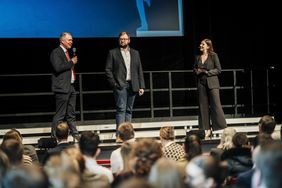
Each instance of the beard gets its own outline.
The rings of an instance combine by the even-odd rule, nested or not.
[[[128,46],[128,44],[124,45],[120,45],[120,48],[126,49]]]

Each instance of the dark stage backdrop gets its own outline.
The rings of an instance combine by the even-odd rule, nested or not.
[[[262,13],[262,8],[258,2],[254,5],[248,5],[243,1],[239,0],[235,1],[189,0],[183,0],[183,36],[171,36],[135,37],[135,30],[130,31],[133,35],[131,42],[131,46],[140,51],[141,58],[144,70],[191,70],[193,65],[194,56],[198,51],[198,47],[201,40],[207,37],[212,39],[215,51],[218,53],[221,63],[223,69],[235,68],[239,69],[262,68],[267,68],[272,66],[273,62],[266,61],[265,54],[266,49],[265,40],[266,20]],[[58,35],[53,33],[51,38],[34,37],[12,38],[0,38],[0,49],[1,65],[0,74],[12,74],[51,73],[51,68],[49,57],[51,50],[59,45]],[[117,39],[118,31],[124,30],[120,28],[110,34],[111,38],[105,37],[82,37],[74,31],[74,45],[77,49],[77,54],[80,61],[76,67],[78,72],[100,72],[104,71],[106,56],[109,49],[116,47],[118,43]],[[79,21],[75,20],[73,28],[80,28]],[[124,20],[114,16],[117,23],[122,23]],[[159,24],[167,22],[167,19],[161,19]],[[1,89],[5,89],[5,85],[11,87],[7,81]],[[151,5],[153,9],[154,0],[151,0]],[[93,84],[99,84],[99,82],[93,80]],[[40,82],[40,80],[32,80],[32,82]],[[105,29],[103,33],[107,34],[108,30]],[[0,33],[4,30],[0,27]],[[43,83],[51,84],[46,81]],[[14,87],[20,87],[15,84]],[[97,27],[101,26],[97,23]],[[138,27],[137,23],[134,27]],[[32,29],[32,25],[28,26]]]

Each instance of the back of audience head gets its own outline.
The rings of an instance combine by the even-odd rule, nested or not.
[[[13,128],[11,129],[5,133],[3,137],[3,141],[1,142],[3,142],[8,139],[15,139],[19,141],[20,142],[22,142],[22,138],[23,140],[21,133],[16,129]]]
[[[155,140],[148,138],[143,138],[145,139],[141,139],[134,143],[132,154],[132,156],[134,159],[134,169],[133,169],[135,173],[138,177],[147,177],[153,164],[163,155],[162,152],[161,145]]]
[[[9,159],[5,153],[0,149],[0,183],[3,177],[9,169],[10,167],[10,163]]]
[[[138,178],[134,177],[136,178],[131,178],[128,180],[121,183],[118,187],[119,188],[156,188],[154,187],[150,184],[149,185],[148,181],[142,178]]]
[[[81,151],[82,154],[90,157],[94,157],[98,152],[99,154],[99,149],[98,147],[100,143],[100,139],[98,134],[96,132],[88,131],[83,131],[81,134],[80,140],[79,143],[79,147]]]
[[[179,170],[177,167],[176,162],[173,160],[165,158],[161,157],[163,158],[158,159],[157,161],[152,167],[149,174],[148,181],[156,188],[182,188],[184,187],[184,183]]]
[[[125,122],[121,124],[120,124],[118,128],[118,134],[119,138],[123,141],[126,141],[134,138],[135,135],[133,125],[129,122]]]
[[[269,115],[265,115],[262,117],[261,118],[259,122],[259,132],[262,133],[271,134],[273,133],[275,129],[276,123],[273,117]]]
[[[171,141],[175,139],[175,136],[174,127],[170,126],[163,126],[165,127],[161,127],[160,130],[160,138],[164,140],[169,140]]]
[[[189,188],[196,188],[200,187],[213,188],[217,188],[221,187],[225,179],[227,170],[226,169],[220,162],[220,161],[213,157],[208,155],[202,155],[194,158],[190,161],[186,167],[186,173],[187,177],[186,182],[187,183]]]
[[[227,150],[233,147],[232,139],[236,132],[236,130],[235,129],[231,127],[228,127],[224,129],[221,137],[220,144],[216,147],[224,150]]]
[[[72,148],[68,148],[62,151],[62,155],[64,155],[64,154],[68,156],[75,161],[75,164],[77,164],[77,168],[78,168],[80,173],[83,173],[86,167],[85,166],[85,161],[83,156],[79,148],[77,147],[70,147]]]
[[[120,150],[121,156],[123,160],[123,170],[121,171],[126,171],[124,172],[130,171],[132,170],[130,164],[132,156],[131,158],[131,152],[133,147],[133,143],[128,142],[124,142],[121,146]]]
[[[57,139],[60,140],[67,140],[69,135],[69,127],[67,123],[68,122],[60,122],[56,127],[55,134]]]
[[[29,166],[19,166],[16,168],[9,170],[6,175],[2,182],[2,188],[49,188],[49,183],[48,178],[46,174],[43,170],[43,169],[37,166],[31,166],[33,165]]]
[[[54,155],[49,158],[44,166],[44,170],[48,176],[49,180],[50,183],[52,188],[78,188],[81,182],[81,170],[80,172],[78,161],[73,158],[66,153],[62,152],[61,155]]]
[[[234,147],[239,148],[246,147],[250,147],[249,139],[248,138],[246,134],[247,133],[238,132],[236,133],[235,134],[232,139],[232,144],[233,142]]]
[[[2,142],[1,146],[1,150],[6,154],[12,166],[18,165],[22,164],[23,156],[23,152],[24,150],[23,145],[19,140],[13,139],[8,139],[3,142]]]
[[[281,172],[282,166],[282,145],[281,141],[274,141],[270,143],[262,146],[255,160],[256,169],[257,169],[254,174],[252,180],[252,187],[256,187],[275,188],[280,188],[282,184],[282,176]]]
[[[186,155],[188,160],[190,160],[195,157],[202,154],[202,146],[200,138],[196,135],[192,134],[193,135],[189,135],[185,137],[184,148]]]

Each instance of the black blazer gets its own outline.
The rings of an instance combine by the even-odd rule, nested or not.
[[[68,62],[67,58],[62,48],[59,46],[51,52],[50,59],[50,61],[52,65],[53,70],[52,71],[52,91],[54,92],[67,93],[70,91],[71,81],[71,74],[72,74],[71,70],[74,65],[73,65],[72,61],[70,61]]]
[[[126,66],[120,50],[120,48],[116,48],[109,51],[106,62],[106,67],[105,69],[107,78],[112,88],[121,88],[125,86],[126,84]],[[131,74],[131,78],[132,88],[134,92],[138,92],[139,89],[144,89],[145,87],[143,72],[139,53],[138,51],[131,48],[130,47],[130,52],[131,60],[130,64]]]
[[[207,75],[207,84],[209,89],[219,89],[220,87],[218,76],[221,72],[221,65],[217,54],[213,52],[211,53],[209,53],[208,57],[205,63],[207,65],[205,65],[208,72]],[[200,58],[200,54],[199,56],[196,56],[196,60],[194,66],[194,68],[197,68],[199,62],[201,62]]]

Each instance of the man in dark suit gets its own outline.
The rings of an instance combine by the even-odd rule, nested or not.
[[[55,136],[55,128],[59,122],[66,121],[69,126],[71,135],[78,140],[79,136],[78,132],[76,128],[76,120],[75,122],[76,117],[75,113],[76,101],[76,95],[74,87],[74,82],[76,78],[74,68],[75,64],[77,64],[77,56],[70,58],[68,51],[72,47],[73,43],[73,39],[71,34],[67,32],[63,32],[60,36],[60,43],[59,47],[55,48],[52,52],[50,56],[50,60],[53,68],[52,75],[52,91],[54,92],[56,101],[56,111],[53,120],[52,130],[51,132],[52,136]]]
[[[60,155],[61,152],[66,149],[71,147],[75,147],[74,142],[68,142],[69,130],[70,132],[68,124],[65,122],[61,122],[56,126],[55,133],[57,140],[57,146],[48,150],[43,160],[43,164],[45,164],[50,157],[56,155]]]
[[[134,49],[129,47],[130,41],[130,35],[126,32],[121,32],[119,35],[119,47],[116,48],[109,51],[107,58],[106,65],[105,69],[107,78],[110,84],[113,89],[116,106],[116,122],[117,128],[121,123],[126,122],[131,122],[132,116],[132,111],[136,94],[143,95],[145,86],[142,67],[139,52]]]

